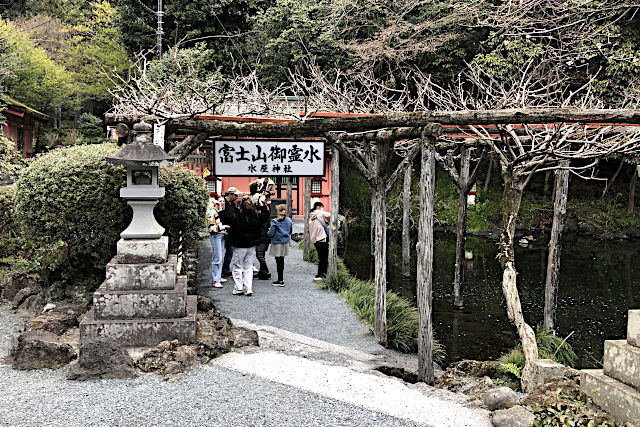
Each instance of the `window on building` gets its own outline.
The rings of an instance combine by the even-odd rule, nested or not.
[[[24,129],[18,127],[17,132],[16,139],[17,147],[17,151],[21,153],[23,152],[24,144]]]
[[[322,194],[322,180],[320,179],[312,179],[311,184],[311,195],[313,196]]]
[[[206,180],[207,189],[209,193],[215,193],[217,189],[216,188],[216,182],[218,182],[214,179],[210,179],[212,180]]]

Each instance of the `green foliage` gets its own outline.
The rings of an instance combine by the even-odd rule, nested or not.
[[[8,63],[8,69],[3,82],[5,91],[13,97],[33,108],[46,111],[53,106],[64,105],[70,105],[70,96],[73,92],[72,78],[70,73],[62,66],[56,63],[49,58],[46,51],[36,46],[25,33],[21,32],[12,24],[0,18],[0,64]]]
[[[18,252],[22,244],[18,230],[18,224],[15,209],[15,191],[14,186],[0,186],[0,258],[12,256]]]
[[[160,169],[159,185],[165,188],[166,196],[160,200],[155,210],[156,217],[161,225],[166,228],[166,233],[169,237],[170,243],[170,251],[176,253],[181,242],[185,245],[190,245],[199,239],[198,233],[206,227],[206,214],[209,203],[209,195],[204,181],[193,172],[187,169],[178,167]]]
[[[16,207],[25,239],[33,242],[33,247],[41,247],[61,240],[68,246],[68,262],[61,273],[66,278],[98,275],[113,255],[119,234],[130,221],[131,213],[124,200],[119,198],[119,190],[125,183],[125,172],[123,167],[114,168],[106,164],[103,158],[114,153],[119,148],[113,144],[80,146],[56,150],[37,158],[21,177],[16,186]]]
[[[608,419],[606,415],[593,407],[591,400],[584,401],[580,399],[575,399],[570,402],[566,403],[559,402],[553,406],[539,407],[535,408],[533,412],[536,417],[533,426],[538,427],[550,426],[559,427],[571,426],[602,427],[614,427],[617,425]]]
[[[49,270],[47,277],[55,278],[57,274],[62,277],[96,284],[103,278],[105,264],[115,255],[115,247],[121,232],[130,222],[131,212],[125,201],[119,197],[119,189],[125,185],[125,171],[123,167],[111,167],[103,159],[119,150],[115,144],[100,144],[59,149],[36,158],[16,184],[16,211],[24,238],[29,244],[28,258],[42,271]],[[208,197],[200,179],[191,172],[180,168],[161,169],[160,184],[166,187],[166,196],[156,208],[156,219],[165,226],[174,250],[179,236],[185,243],[197,237],[197,233],[203,228]],[[44,248],[55,248],[59,256],[51,258],[37,254]]]
[[[15,148],[15,143],[4,135],[4,134],[0,129],[0,181],[7,179],[13,180],[17,177],[20,171],[24,166],[24,162],[20,153]]]
[[[85,137],[102,137],[105,133],[103,130],[103,123],[101,119],[94,115],[89,113],[83,113],[79,118],[77,128]]]
[[[577,357],[571,345],[560,337],[554,335],[547,329],[539,325],[536,329],[536,340],[538,348],[538,356],[542,359],[550,359],[569,367],[571,367],[575,364]],[[499,358],[500,366],[500,370],[505,373],[510,374],[519,379],[526,363],[526,359],[520,343],[513,349]]]
[[[387,305],[387,334],[389,347],[405,353],[416,353],[418,346],[418,316],[417,309],[408,301],[389,290],[386,295]],[[338,260],[337,274],[333,276],[329,275],[319,283],[319,287],[335,291],[346,300],[362,321],[370,325],[374,325],[375,293],[374,284],[370,281],[364,281],[350,275],[342,260]],[[447,355],[443,345],[434,339],[433,357],[436,362],[442,363]],[[302,240],[298,247],[304,246]]]

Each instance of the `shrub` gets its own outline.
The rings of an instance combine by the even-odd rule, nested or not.
[[[575,363],[577,357],[572,347],[568,342],[564,342],[563,338],[551,334],[549,330],[539,325],[536,329],[536,340],[538,348],[538,356],[542,359],[551,359],[566,366],[572,367]],[[518,379],[520,379],[522,371],[526,363],[526,359],[522,350],[522,345],[519,344],[513,349],[499,358],[500,366],[500,370],[504,373],[509,374]]]
[[[0,186],[0,258],[2,258],[14,255],[21,248],[21,241],[19,238],[17,218],[15,212],[15,190],[13,186]]]
[[[0,181],[7,179],[11,182],[19,175],[20,170],[24,167],[24,163],[21,154],[15,149],[15,145],[13,141],[6,137],[0,127]]]
[[[83,113],[78,120],[78,124],[77,129],[86,137],[99,137],[104,135],[103,126],[102,120],[98,117],[92,114],[88,113]]]
[[[118,147],[112,144],[79,146],[53,151],[37,158],[23,174],[16,185],[16,206],[21,227],[24,233],[25,240],[32,241],[36,248],[58,241],[64,242],[68,248],[68,263],[61,273],[64,278],[88,276],[97,276],[112,256],[120,233],[130,221],[131,213],[125,201],[119,198],[119,189],[126,183],[124,167],[115,168],[106,164],[103,158],[118,151]]]
[[[187,246],[198,240],[198,233],[206,227],[206,214],[209,201],[209,194],[204,181],[193,172],[187,169],[178,167],[160,168],[159,185],[165,187],[166,196],[158,204],[155,209],[156,218],[161,225],[166,228],[165,234],[169,236],[171,252],[176,253],[180,242]]]
[[[117,241],[131,219],[131,210],[119,195],[119,189],[126,183],[124,167],[114,167],[106,164],[104,157],[114,154],[120,148],[114,144],[101,144],[65,148],[53,151],[36,159],[21,177],[16,186],[16,207],[21,228],[27,241],[32,241],[34,249],[53,245],[58,248],[65,248],[66,262],[55,261],[56,268],[61,278],[76,279],[91,282],[102,280],[106,263],[114,256]],[[204,223],[206,208],[202,195],[207,193],[194,173],[179,168],[168,168],[161,172],[161,183],[166,186],[166,196],[156,210],[156,217],[161,224],[165,224],[170,240],[175,240],[175,235],[193,240]]]

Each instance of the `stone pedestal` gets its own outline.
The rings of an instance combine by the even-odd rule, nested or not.
[[[630,310],[628,318],[628,333],[627,340],[613,340],[605,341],[605,347],[603,365],[604,369],[596,370],[582,370],[581,375],[581,390],[593,399],[595,403],[602,407],[613,416],[618,423],[623,424],[628,422],[634,425],[640,424],[640,310]]]
[[[185,344],[195,342],[197,304],[194,296],[187,296],[186,276],[176,276],[177,257],[168,255],[168,237],[162,237],[158,239],[143,239],[119,240],[117,247],[117,256],[107,265],[105,281],[93,295],[93,307],[87,314],[80,325],[80,340],[85,341],[100,337],[112,338],[126,347],[153,346],[165,340],[177,340]]]

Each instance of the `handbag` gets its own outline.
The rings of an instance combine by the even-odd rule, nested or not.
[[[323,222],[318,218],[316,218],[316,222],[317,221],[320,223],[324,230],[326,234],[328,240],[330,234],[329,232],[329,228],[325,226]]]

